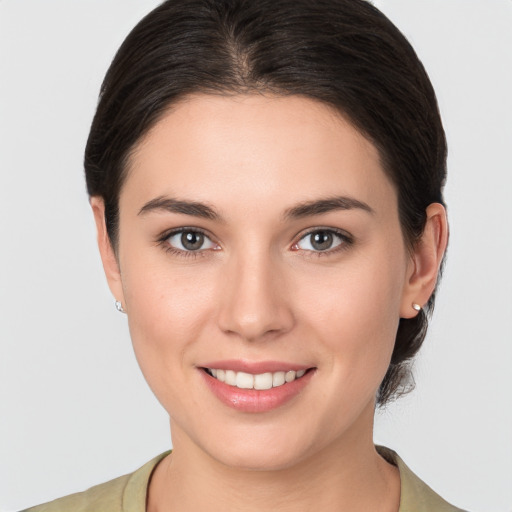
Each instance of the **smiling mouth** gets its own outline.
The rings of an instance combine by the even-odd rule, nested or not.
[[[293,371],[295,370],[273,372],[269,372],[258,374],[252,374],[244,372],[238,372],[231,370],[227,370],[211,368],[202,368],[206,373],[217,380],[230,386],[242,389],[267,390],[285,385],[301,378],[312,369]]]

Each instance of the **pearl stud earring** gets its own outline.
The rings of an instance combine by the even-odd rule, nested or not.
[[[416,303],[412,303],[412,307],[415,311],[419,312],[422,309],[420,305]]]

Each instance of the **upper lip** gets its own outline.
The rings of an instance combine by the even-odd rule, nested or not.
[[[243,372],[253,374],[255,375],[269,372],[272,373],[282,371],[292,371],[306,370],[313,367],[308,365],[279,361],[260,361],[238,360],[221,360],[208,362],[199,367],[204,368],[230,370],[237,372]]]

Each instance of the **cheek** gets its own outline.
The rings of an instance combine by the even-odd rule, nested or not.
[[[130,332],[135,353],[142,371],[150,386],[159,398],[170,391],[164,384],[171,374],[177,383],[181,375],[187,375],[181,370],[194,364],[190,358],[203,330],[207,328],[212,316],[209,312],[214,301],[212,281],[200,273],[185,272],[176,267],[172,268],[164,263],[153,264],[147,259],[142,266],[136,261],[127,262],[126,268],[130,269],[123,276],[126,303],[129,311],[128,317]]]
[[[321,341],[320,346],[329,354],[332,371],[349,386],[358,384],[362,389],[367,382],[369,393],[380,384],[387,370],[393,349],[399,321],[399,315],[404,277],[404,260],[397,256],[396,251],[387,251],[382,248],[379,252],[380,256],[370,255],[364,259],[358,259],[356,263],[330,270],[324,275],[311,275],[297,291],[298,303],[309,304],[309,307],[302,310],[303,317],[308,319],[310,334],[320,336]]]

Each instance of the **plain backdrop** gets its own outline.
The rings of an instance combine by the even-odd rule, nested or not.
[[[82,156],[101,80],[118,46],[137,21],[158,3],[153,0],[0,0],[0,511],[13,511],[78,491],[138,468],[152,457],[170,447],[169,420],[142,378],[133,354],[124,315],[117,313],[103,276],[83,179]],[[451,235],[447,264],[430,332],[416,364],[416,391],[377,415],[375,441],[396,449],[412,469],[446,499],[473,512],[512,512],[512,168],[510,151],[512,144],[512,2],[508,0],[381,0],[375,2],[409,38],[426,67],[436,89],[449,143],[449,181],[446,189]]]

